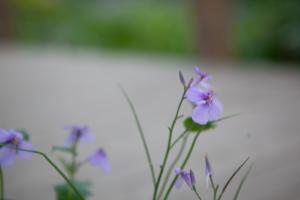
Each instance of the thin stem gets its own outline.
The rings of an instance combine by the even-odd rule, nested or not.
[[[181,169],[183,169],[187,163],[190,157],[195,145],[198,138],[201,132],[202,131],[198,131],[195,136],[193,140],[189,150],[182,164],[181,165]],[[172,181],[163,199],[166,200],[168,199],[168,195],[169,196],[172,189],[178,177],[178,175],[176,175]]]
[[[199,200],[202,200],[202,198],[201,198],[199,193],[198,192],[195,186],[193,186],[192,190],[194,191],[196,195]]]
[[[182,95],[178,105],[177,108],[174,118],[171,124],[171,128],[170,126],[169,131],[168,141],[166,149],[164,156],[163,162],[161,166],[157,181],[155,185],[153,196],[153,200],[156,200],[156,198],[158,190],[161,180],[166,164],[168,159],[171,148],[171,144],[173,131],[176,123],[178,119],[180,109],[182,104],[185,97],[185,96],[187,89],[185,88]]]
[[[189,135],[184,135],[184,138],[180,147],[179,151],[177,155],[171,164],[168,170],[165,178],[162,184],[162,187],[159,193],[158,198],[159,200],[163,194],[163,193],[168,182],[171,174],[173,170],[183,153],[186,145],[187,141]]]
[[[74,182],[76,173],[78,168],[77,167],[77,163],[76,159],[77,155],[77,151],[78,139],[77,139],[74,144],[73,144],[71,148],[72,152],[71,161],[71,169],[67,171],[69,171],[70,180],[73,182]],[[70,198],[71,200],[72,194],[72,188],[69,187],[67,195],[69,200]]]
[[[18,148],[19,151],[31,152],[32,153],[37,154],[41,156],[56,170],[63,178],[73,190],[79,198],[79,199],[84,200],[83,196],[80,193],[73,184],[63,172],[59,169],[57,165],[55,165],[53,161],[45,154],[44,153],[39,151],[33,150],[22,149]]]
[[[218,184],[213,191],[213,199],[216,200],[217,200],[217,193],[219,186]]]
[[[5,193],[4,188],[4,175],[1,165],[0,168],[0,200],[4,200],[5,199],[4,196],[5,198],[4,191]]]
[[[139,132],[143,145],[146,155],[147,159],[151,174],[153,185],[155,187],[156,180],[155,175],[155,173],[152,161],[149,150],[145,137],[142,127],[135,109],[132,102],[124,88],[120,85],[119,86],[119,87],[127,102],[130,108],[133,115]]]
[[[215,186],[212,175],[209,175],[209,179],[213,190],[213,200],[216,200],[217,196],[217,194],[218,186]]]
[[[215,189],[215,185],[213,180],[212,175],[209,175],[209,179],[212,187],[213,189],[214,191]]]
[[[170,149],[171,148],[173,148],[179,140],[183,138],[189,131],[191,128],[192,127],[189,127],[187,128],[175,139],[171,145]]]

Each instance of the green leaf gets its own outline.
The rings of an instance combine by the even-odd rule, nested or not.
[[[76,194],[73,191],[66,183],[62,183],[62,184],[55,185],[54,187],[56,194],[56,200],[80,200]],[[87,181],[73,181],[73,183],[76,188],[85,199],[92,195],[92,194],[90,190],[91,184],[91,182]]]
[[[76,156],[76,154],[73,150],[72,148],[63,146],[55,146],[57,145],[53,146],[51,151],[53,152],[57,151],[65,153],[74,154],[74,152]]]
[[[22,134],[25,141],[29,141],[30,139],[30,134],[24,129],[18,129],[17,131],[21,133]]]
[[[189,117],[184,120],[184,126],[187,130],[188,128],[190,132],[202,132],[210,129],[214,129],[216,126],[216,124],[212,122],[208,122],[208,123],[204,125],[200,125],[200,124],[194,122],[191,117]]]

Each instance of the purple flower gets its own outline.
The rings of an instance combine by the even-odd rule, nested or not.
[[[110,172],[111,170],[111,166],[106,153],[103,149],[99,148],[93,154],[89,156],[87,160],[91,165],[95,166],[99,166],[106,172]]]
[[[199,77],[195,78],[191,84],[191,87],[197,87],[200,83],[200,87],[201,86],[208,89],[209,87],[210,89],[209,83],[208,85],[207,81],[211,80],[211,76],[207,73],[202,71],[201,70],[198,66],[195,66],[194,69],[198,76]]]
[[[14,129],[4,130],[5,129],[0,129],[0,144],[5,145],[2,147],[0,147],[0,165],[3,166],[10,166],[14,164],[17,154],[22,159],[30,159],[32,154],[31,152],[27,152],[19,150],[17,149],[21,149],[32,150],[32,145],[24,140],[22,134]]]
[[[196,180],[195,182],[195,177],[193,171],[191,170],[188,172],[184,170],[179,169],[181,168],[176,168],[175,170],[175,174],[179,176],[178,177],[175,183],[175,186],[178,190],[181,187],[183,182],[184,182],[191,188],[193,188],[195,186]]]
[[[206,181],[207,183],[206,183],[208,187],[208,184],[210,178],[213,174],[213,171],[207,156],[206,154],[205,159],[205,171]]]
[[[220,102],[215,94],[211,91],[202,91],[201,89],[192,87],[190,88],[189,88],[186,95],[187,99],[195,105],[195,108],[193,109],[192,116],[193,121],[202,125],[203,125],[211,121],[217,120],[219,118],[222,111],[223,110],[221,102]]]
[[[70,131],[69,135],[66,141],[66,144],[69,145],[73,145],[77,143],[78,141],[91,142],[93,140],[93,136],[89,128],[87,126],[71,125],[73,126],[69,126],[65,127],[65,129]]]

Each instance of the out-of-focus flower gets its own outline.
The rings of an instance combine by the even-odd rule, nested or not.
[[[106,172],[110,172],[111,170],[111,165],[108,159],[106,152],[101,148],[99,148],[92,154],[87,159],[90,164],[94,166],[99,166]]]
[[[215,94],[211,91],[202,91],[201,89],[192,87],[190,88],[189,88],[186,95],[187,99],[195,105],[195,108],[193,109],[192,116],[193,121],[202,125],[203,125],[209,122],[209,121],[213,121],[218,119],[223,109],[221,103]]]
[[[178,177],[175,183],[175,186],[178,190],[181,187],[183,182],[184,182],[191,188],[193,188],[194,187],[196,182],[194,174],[192,170],[191,169],[188,173],[188,171],[182,170],[180,168],[176,168],[175,170],[175,174],[179,176]]]
[[[91,142],[93,140],[93,136],[89,128],[86,126],[73,125],[71,126],[66,126],[65,129],[69,131],[69,135],[66,141],[66,144],[69,145],[73,145],[77,143],[78,141]]]
[[[0,144],[2,145],[0,148],[0,165],[3,166],[10,166],[14,164],[17,155],[22,159],[30,159],[32,154],[31,152],[22,151],[22,149],[27,150],[32,150],[32,146],[30,143],[25,141],[22,134],[16,130],[14,129],[4,130],[6,129],[0,129]]]
[[[208,187],[208,184],[210,178],[213,174],[213,171],[207,156],[206,154],[205,159],[205,171],[206,181],[207,183],[206,183]]]
[[[199,77],[195,78],[191,84],[191,87],[197,87],[199,85],[206,89],[210,88],[210,85],[206,82],[210,80],[211,80],[211,76],[207,73],[202,71],[201,70],[198,66],[195,66],[194,69],[198,76]]]

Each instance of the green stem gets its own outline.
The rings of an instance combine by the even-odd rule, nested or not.
[[[168,182],[171,174],[174,168],[182,155],[186,145],[187,141],[189,135],[185,135],[185,136],[180,147],[179,151],[177,155],[171,164],[168,170],[165,178],[162,184],[162,187],[160,191],[159,192],[158,199],[160,199],[163,194],[163,193]]]
[[[30,150],[22,149],[18,148],[19,151],[31,152],[32,153],[37,154],[43,157],[55,170],[59,173],[72,189],[79,198],[80,200],[84,200],[84,198],[76,188],[73,184],[63,172],[59,169],[57,165],[55,165],[53,161],[45,154],[42,152],[34,150]]]
[[[149,150],[145,137],[142,127],[140,123],[139,119],[132,102],[124,88],[120,85],[119,86],[119,87],[123,94],[130,108],[136,122],[137,127],[143,144],[147,159],[151,174],[153,185],[154,188],[155,186],[156,181],[154,169],[152,161]]]
[[[4,192],[5,192],[4,189],[4,175],[1,165],[0,167],[0,200],[4,200],[4,195],[5,197]]]
[[[196,187],[194,185],[192,189],[194,191],[196,195],[199,200],[203,200],[202,199],[200,196],[200,195],[196,189]]]
[[[156,182],[153,195],[153,200],[154,200],[158,199],[156,198],[159,187],[164,170],[168,159],[171,148],[172,136],[175,125],[177,121],[180,109],[182,104],[185,97],[185,96],[187,89],[185,88],[178,105],[177,108],[174,119],[173,120],[171,124],[171,128],[170,126],[169,131],[168,141],[166,149],[164,156],[163,162],[160,168],[160,170],[157,181]]]
[[[78,140],[76,140],[76,142],[72,145],[71,150],[72,150],[71,165],[71,169],[67,171],[69,171],[70,180],[73,182],[74,182],[76,173],[78,168],[77,167],[76,156],[77,158],[77,148]],[[70,198],[71,200],[72,194],[72,188],[69,187],[67,195],[69,200]]]
[[[217,193],[219,186],[217,185],[213,191],[213,199],[216,200],[217,200]]]
[[[189,127],[185,129],[174,141],[171,145],[171,148],[173,148],[180,139],[181,139],[190,131],[191,127]]]
[[[201,132],[202,131],[198,131],[195,136],[193,140],[189,150],[181,166],[181,169],[185,169],[184,168],[188,161],[190,157],[195,145],[198,138]],[[169,196],[172,189],[178,177],[178,175],[176,175],[172,181],[163,199],[166,200],[168,199],[168,195]]]

